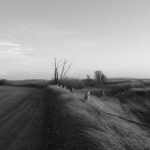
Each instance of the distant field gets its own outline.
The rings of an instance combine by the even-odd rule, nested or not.
[[[45,103],[43,99],[44,99],[44,94],[41,90],[30,88],[11,87],[5,86],[0,86],[0,150],[41,150],[43,147],[45,139],[45,133],[46,117],[45,119],[46,114]]]
[[[31,87],[42,87],[46,86],[49,82],[48,80],[37,80],[39,79],[35,80],[34,79],[32,80],[8,80],[2,79],[4,80],[0,80],[0,85],[12,86],[16,86]]]

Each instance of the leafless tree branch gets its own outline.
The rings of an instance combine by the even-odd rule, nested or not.
[[[64,78],[70,69],[72,64],[70,63],[68,62],[70,61],[64,60],[65,61],[59,60],[58,61],[55,57],[54,62],[54,78],[55,84],[57,84],[59,80]]]

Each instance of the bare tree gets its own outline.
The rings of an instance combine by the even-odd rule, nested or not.
[[[60,66],[60,59],[58,62],[57,59],[55,59],[54,62],[54,80],[55,84],[57,84],[59,79],[59,74],[58,70]]]
[[[91,79],[90,75],[86,74],[88,75],[86,76],[88,81]]]
[[[61,73],[60,78],[61,79],[63,79],[66,75],[70,69],[72,65],[73,64],[68,61],[66,60],[65,59],[62,63]]]
[[[71,63],[67,60],[57,60],[55,57],[54,64],[54,81],[56,85],[60,79],[61,81],[66,75],[70,69],[72,65],[72,63]]]
[[[102,90],[102,95],[104,96],[105,95],[104,86],[104,85],[107,81],[106,75],[104,75],[102,71],[98,70],[96,71],[95,72],[95,78],[99,85],[101,86]]]

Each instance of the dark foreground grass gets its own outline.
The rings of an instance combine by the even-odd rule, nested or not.
[[[137,104],[136,104],[134,108],[134,103],[129,103],[133,105],[128,109],[129,105],[121,102],[123,101],[118,98],[112,98],[107,97],[99,99],[94,97],[91,98],[90,101],[85,101],[77,97],[72,95],[69,91],[55,87],[50,87],[47,90],[47,96],[49,111],[49,139],[48,143],[49,143],[48,149],[57,150],[150,150],[150,128],[145,126],[141,126],[140,124],[130,122],[127,120],[122,118],[125,118],[138,122],[142,123],[142,120],[137,117],[132,111],[133,107],[136,112],[135,107],[137,108],[141,107]],[[121,118],[114,116],[121,116]],[[129,99],[131,97],[125,97]]]
[[[83,133],[84,125],[84,120],[81,118],[71,116],[73,115],[67,107],[68,102],[72,101],[76,101],[75,100],[70,93],[71,92],[65,91],[63,91],[58,88],[55,87],[50,89],[51,91],[51,95],[48,96],[49,104],[49,148],[48,146],[49,149],[58,150],[86,150],[97,149],[89,139],[90,138],[86,137],[84,131]],[[49,90],[46,92],[50,92]]]

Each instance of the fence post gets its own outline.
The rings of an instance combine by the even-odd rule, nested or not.
[[[106,91],[102,90],[102,96],[105,96],[105,92]]]
[[[74,88],[70,88],[70,90],[73,94],[74,91]]]
[[[85,97],[83,97],[87,100],[90,100],[90,91],[88,91],[85,95]]]

